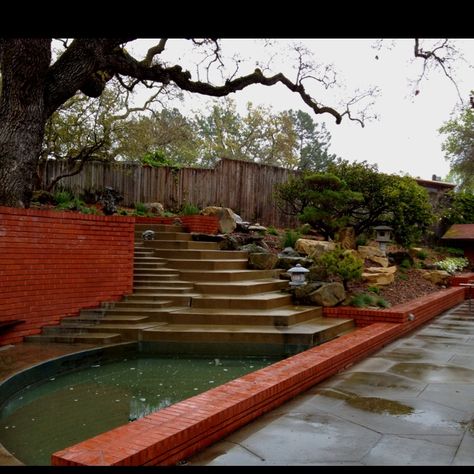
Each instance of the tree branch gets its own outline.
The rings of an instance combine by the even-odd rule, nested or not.
[[[150,67],[144,66],[122,50],[116,52],[110,59],[110,67],[115,73],[132,77],[141,80],[149,80],[166,84],[173,82],[181,89],[189,92],[216,97],[223,97],[254,84],[270,86],[280,83],[299,95],[306,104],[317,114],[328,113],[336,119],[338,125],[343,117],[333,108],[319,105],[306,91],[303,85],[293,83],[282,72],[266,78],[260,69],[256,69],[253,73],[226,81],[224,85],[217,86],[199,81],[192,81],[190,72],[182,70],[181,66],[164,67],[158,64]]]
[[[161,54],[164,50],[168,39],[166,38],[162,38],[159,43],[159,44],[153,47],[148,50],[145,59],[140,63],[147,67],[151,66],[152,64],[153,58],[157,55]]]

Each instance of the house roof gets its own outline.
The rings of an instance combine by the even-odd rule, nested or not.
[[[462,240],[460,239],[469,240],[474,240],[474,224],[453,224],[441,238],[444,239],[453,239]]]

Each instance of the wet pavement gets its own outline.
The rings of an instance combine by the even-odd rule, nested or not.
[[[394,342],[373,355],[345,370],[249,424],[187,460],[187,465],[195,466],[358,465],[474,465],[474,310],[469,314],[467,302],[444,313],[416,331]]]
[[[249,424],[187,460],[187,465],[195,466],[362,465],[474,465],[474,310],[469,314],[467,302],[444,313],[413,333],[398,340],[371,356],[323,382]],[[48,359],[98,346],[90,344],[48,344],[27,343],[0,347],[0,381],[20,370]],[[19,463],[0,446],[0,465],[13,465]]]

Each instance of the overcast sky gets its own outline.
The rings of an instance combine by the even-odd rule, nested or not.
[[[249,39],[223,39],[222,51],[229,56],[238,52],[242,59],[239,75],[247,74],[253,71],[254,63],[246,61],[260,57],[263,62],[273,53],[274,70],[280,70],[293,80],[295,75],[290,44],[297,40],[312,52],[316,63],[332,63],[337,73],[337,88],[326,89],[314,81],[307,83],[306,88],[319,101],[326,105],[335,107],[353,97],[355,89],[364,90],[377,86],[379,92],[370,111],[378,119],[367,122],[363,128],[356,122],[345,120],[338,126],[330,115],[312,115],[316,122],[324,122],[332,137],[330,151],[350,161],[365,161],[377,164],[380,171],[388,173],[401,173],[430,180],[433,174],[444,178],[449,171],[449,166],[440,147],[444,137],[439,135],[438,128],[448,119],[459,101],[457,90],[449,79],[434,70],[418,88],[419,92],[416,96],[413,82],[421,71],[422,61],[413,59],[413,39],[384,40],[382,49],[376,49],[376,39],[334,39],[272,40],[272,45]],[[247,102],[272,106],[273,110],[301,109],[311,114],[312,110],[294,93],[279,85],[270,87],[254,86],[232,95],[242,113]],[[463,100],[468,100],[470,90],[473,89],[474,39],[458,40],[454,42],[463,50],[465,61],[456,62],[456,79]],[[195,63],[199,60],[185,41],[170,40],[162,57],[171,64],[179,63],[191,72],[193,79],[197,79]],[[186,95],[184,103],[176,103],[183,113],[203,109],[215,99]],[[154,43],[150,39],[137,42],[131,49],[138,54]]]

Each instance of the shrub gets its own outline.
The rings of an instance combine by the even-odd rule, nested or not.
[[[296,242],[300,237],[301,235],[299,231],[291,229],[286,229],[284,235],[283,233],[282,242],[282,246],[283,248],[287,247],[291,247],[294,248]]]
[[[272,226],[268,226],[267,229],[267,233],[271,235],[277,236],[279,235],[277,230],[276,228]]]
[[[421,259],[419,260],[424,260],[428,257],[428,253],[426,251],[422,250],[416,253],[416,258]]]
[[[351,299],[350,304],[352,306],[361,308],[369,306],[377,306],[383,308],[388,308],[392,305],[383,298],[378,296],[372,295],[365,293],[361,293],[356,295]]]
[[[435,262],[436,267],[441,270],[447,271],[448,273],[453,274],[457,271],[459,271],[463,269],[469,265],[469,260],[464,257],[450,257],[452,258],[447,258],[441,261]]]
[[[378,295],[380,292],[380,288],[376,286],[370,286],[366,289],[370,292],[374,293]]]
[[[180,213],[182,215],[195,215],[200,213],[200,208],[197,206],[193,204],[185,202],[182,206]]]
[[[134,205],[134,210],[135,208],[134,215],[141,216],[146,216],[148,213],[148,211],[144,203],[138,202],[137,201]]]
[[[366,246],[368,241],[368,239],[366,235],[364,234],[359,234],[356,238],[356,246]]]
[[[57,206],[67,206],[74,198],[72,194],[70,192],[66,191],[58,191],[54,193],[54,198]]]
[[[317,263],[326,271],[329,276],[334,276],[339,277],[342,281],[344,288],[348,291],[348,283],[351,281],[355,281],[361,278],[364,266],[363,260],[355,256],[350,252],[343,249],[338,245],[334,250],[325,253],[319,257]]]
[[[409,259],[405,258],[406,259],[403,259],[399,266],[402,268],[407,269],[412,267],[411,263]]]

